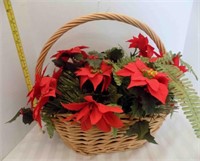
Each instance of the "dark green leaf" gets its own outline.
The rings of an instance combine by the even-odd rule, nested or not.
[[[124,55],[124,51],[120,48],[117,48],[115,47],[110,50],[106,51],[107,57],[111,60],[115,62],[116,62],[121,59]]]
[[[129,136],[133,135],[137,135],[139,140],[145,140],[145,139],[150,142],[153,143],[155,143],[156,145],[156,143],[153,136],[150,133],[150,131],[149,122],[144,120],[143,121],[139,121],[132,125],[132,127],[131,125],[127,131],[127,135]]]
[[[81,54],[76,54],[75,53],[74,58],[79,61],[82,60],[83,60],[83,55]]]
[[[133,100],[135,101],[132,101],[131,110],[130,114],[136,117],[139,117],[144,116],[145,112],[144,114],[144,111],[140,106],[138,101],[137,100]]]
[[[149,132],[144,136],[144,140],[145,139],[149,142],[156,144],[158,143],[156,142],[154,137],[149,133],[151,132]]]
[[[56,65],[54,66],[61,67],[65,65],[65,64],[63,60],[61,59],[57,59],[59,60],[55,59],[51,61]]]
[[[49,135],[50,138],[52,138],[54,133],[55,128],[52,121],[51,120],[49,116],[43,114],[42,116],[42,120],[46,123],[45,125],[47,129],[47,131]]]
[[[23,114],[22,116],[22,120],[24,124],[30,124],[34,121],[33,117],[33,113],[31,109],[29,108],[22,110]]]
[[[116,138],[118,130],[117,128],[113,128],[113,134],[114,138]]]
[[[7,122],[5,123],[10,123],[14,121],[19,117],[21,113],[20,112],[21,108],[15,115],[14,117]]]
[[[101,68],[100,67],[102,60],[100,59],[90,59],[92,60],[88,59],[87,61],[91,67],[93,67],[95,69]]]
[[[32,114],[32,110],[29,108],[21,108],[12,119],[5,123],[10,123],[16,120],[18,116],[19,117],[21,114],[22,116],[22,120],[24,124],[31,124],[33,121],[34,120]]]

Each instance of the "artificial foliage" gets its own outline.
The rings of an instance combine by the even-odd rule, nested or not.
[[[23,122],[30,124],[34,119],[42,129],[42,119],[51,138],[55,129],[51,120],[58,114],[69,114],[63,121],[70,121],[79,124],[82,131],[87,131],[93,128],[98,128],[100,131],[107,132],[113,131],[113,136],[117,137],[117,131],[125,126],[120,118],[120,114],[124,114],[132,118],[138,118],[138,121],[128,127],[126,134],[127,136],[137,135],[138,139],[145,139],[150,142],[156,143],[155,138],[151,135],[149,123],[144,117],[149,117],[153,119],[157,115],[166,115],[174,112],[178,107],[177,102],[181,107],[190,122],[194,130],[197,137],[200,138],[200,98],[193,88],[191,82],[185,76],[186,71],[194,73],[190,65],[189,65],[181,59],[181,54],[165,53],[157,53],[149,43],[148,38],[141,34],[128,40],[129,48],[133,49],[131,53],[126,53],[122,47],[116,47],[100,52],[92,50],[87,52],[88,46],[79,46],[64,50],[60,50],[55,54],[51,58],[56,67],[52,75],[45,75],[46,67],[41,75],[36,73],[35,85],[28,95],[30,108],[22,108],[10,122],[14,121],[19,115],[23,115]]]

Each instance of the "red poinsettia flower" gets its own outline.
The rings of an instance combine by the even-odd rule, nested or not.
[[[173,65],[177,67],[184,73],[188,71],[186,68],[187,67],[183,65],[179,65],[181,64],[180,61],[180,55],[178,54],[174,56],[172,60],[173,60]]]
[[[93,68],[88,65],[84,67],[80,68],[75,73],[76,75],[80,77],[80,87],[82,88],[83,85],[88,79],[93,85],[95,91],[97,87],[101,82],[103,82],[102,91],[107,90],[111,82],[111,80],[112,66],[103,61],[102,62],[100,66],[100,69],[98,69],[94,70]]]
[[[55,70],[52,77],[44,76],[44,75],[46,68],[45,69],[42,74],[42,75],[37,74],[35,84],[32,89],[28,94],[28,98],[29,96],[28,104],[30,101],[33,109],[33,118],[39,123],[40,127],[42,127],[41,123],[41,119],[40,112],[43,106],[48,102],[50,96],[51,97],[56,97],[57,89],[56,90],[57,84],[57,80],[60,75],[60,74],[62,71],[61,67],[56,73]],[[35,97],[38,101],[37,106],[33,107],[33,103],[35,99]]]
[[[139,59],[135,60],[137,61],[128,64],[122,69],[117,72],[116,74],[119,76],[130,76],[131,78],[130,83],[127,88],[131,88],[135,86],[146,86],[149,93],[156,98],[161,102],[164,104],[165,104],[166,98],[168,94],[168,84],[169,80],[166,74],[161,72],[154,71],[153,69],[148,67]]]
[[[75,54],[80,54],[82,55],[84,59],[88,57],[88,54],[83,50],[81,50],[89,47],[85,46],[78,46],[73,48],[72,48],[68,50],[61,50],[56,53],[56,54],[51,57],[52,58],[53,58],[57,59],[62,58],[62,60],[66,62],[67,60],[68,62],[69,57],[74,55]]]
[[[69,121],[73,119],[74,121],[79,122],[80,120],[81,125],[81,129],[85,131],[91,129],[92,125],[96,125],[96,127],[105,132],[109,132],[111,129],[111,127],[117,128],[121,128],[123,125],[122,121],[113,113],[121,113],[124,111],[118,106],[109,106],[99,103],[94,100],[93,100],[92,96],[85,96],[84,99],[88,102],[76,103],[62,104],[63,107],[69,110],[75,111],[79,111],[64,120]]]
[[[158,57],[162,55],[161,53],[160,55],[155,52],[153,47],[147,43],[150,43],[148,42],[148,38],[143,36],[142,34],[139,34],[138,37],[132,37],[134,38],[127,41],[131,43],[129,47],[130,48],[138,48],[139,50],[139,56],[141,56],[151,58],[154,54]]]

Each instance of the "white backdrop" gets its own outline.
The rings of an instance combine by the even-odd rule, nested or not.
[[[65,23],[74,18],[87,14],[95,12],[114,12],[128,15],[138,19],[146,23],[158,34],[165,45],[167,50],[171,50],[174,52],[182,52],[186,61],[192,65],[200,76],[199,56],[197,53],[199,44],[197,41],[197,12],[199,4],[197,0],[192,10],[193,0],[167,1],[168,0],[153,1],[123,1],[83,0],[79,1],[61,0],[14,0],[12,1],[26,56],[32,79],[33,81],[35,63],[42,46],[55,31]],[[1,127],[0,159],[4,157],[25,135],[29,131],[30,127],[22,125],[20,118],[14,124],[3,124],[15,114],[18,109],[26,104],[26,95],[27,93],[25,84],[11,33],[4,7],[1,0],[0,4],[1,18],[1,41],[0,45],[1,53],[0,58],[1,62],[0,91],[1,115],[0,119]],[[119,44],[127,50],[128,44],[124,42],[129,39],[134,35],[137,35],[140,31],[131,26],[120,23],[107,21],[91,22],[78,27],[65,34],[51,49],[48,57],[59,49],[65,49],[77,45],[86,45],[91,47],[91,49],[103,50]],[[179,116],[181,119],[185,117],[180,114]],[[198,83],[194,84],[200,89]]]

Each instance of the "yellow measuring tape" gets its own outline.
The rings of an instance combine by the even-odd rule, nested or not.
[[[32,88],[32,83],[31,85],[30,75],[28,69],[27,62],[26,64],[26,59],[25,57],[23,48],[19,33],[15,18],[14,13],[11,2],[9,1],[11,0],[4,0],[4,4],[7,14],[7,15],[10,25],[12,32],[12,33],[17,50],[18,54],[18,55],[22,69],[25,79],[25,81],[29,92]]]

